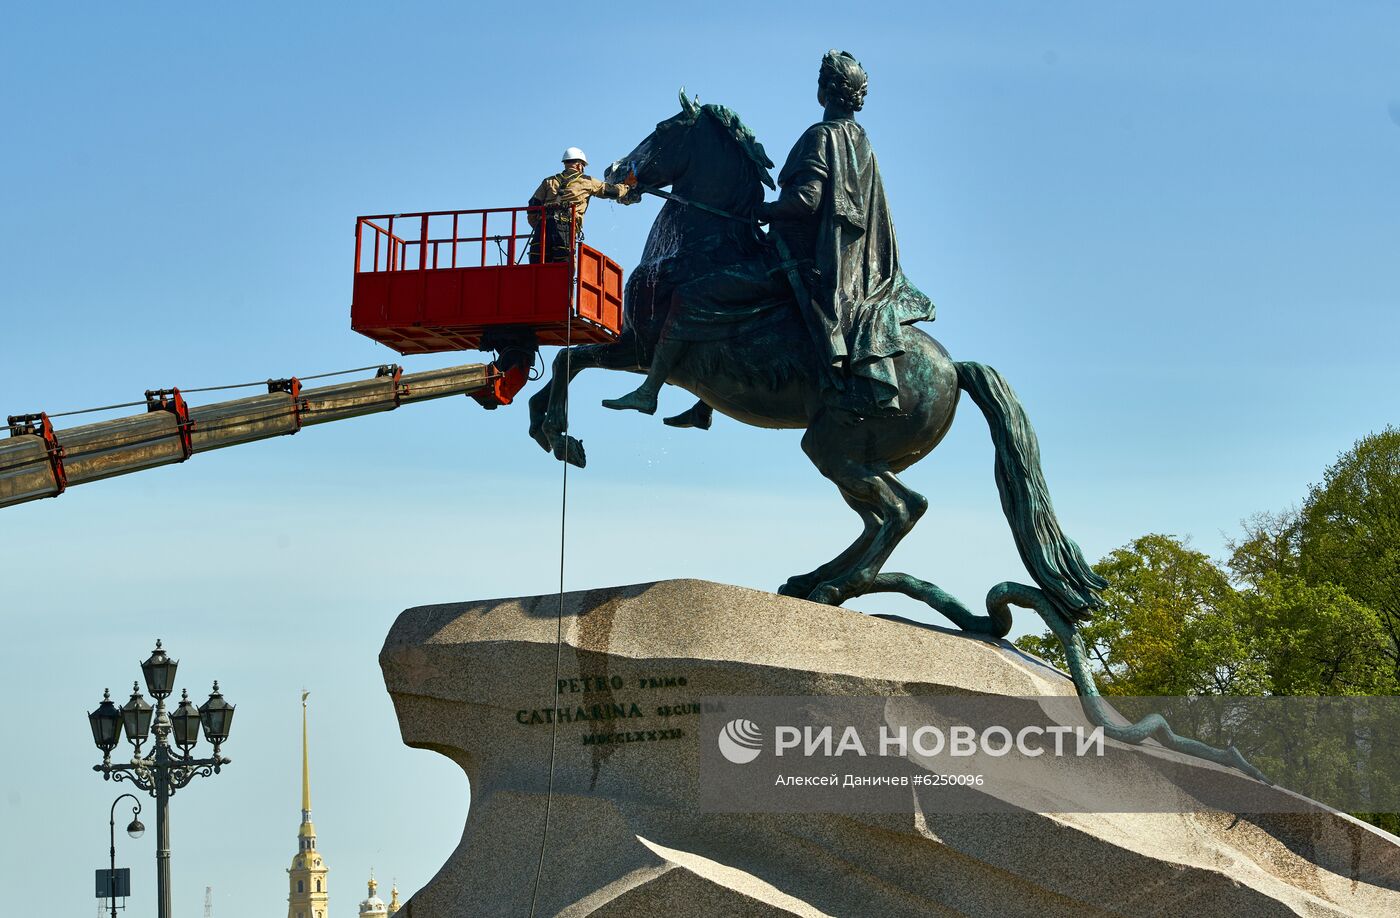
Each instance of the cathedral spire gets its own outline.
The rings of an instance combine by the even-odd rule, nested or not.
[[[302,787],[301,821],[298,833],[298,849],[288,873],[289,884],[288,918],[328,918],[328,869],[317,848],[316,832],[311,819],[309,780],[308,708],[307,703],[309,692],[302,691]]]
[[[309,774],[307,715],[307,700],[310,692],[303,690],[302,695],[302,798],[302,824],[311,824],[311,811]]]

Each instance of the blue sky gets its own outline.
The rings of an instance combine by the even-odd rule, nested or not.
[[[1397,418],[1400,272],[1400,9],[1389,3],[1016,3],[776,7],[714,2],[681,14],[640,8],[431,4],[241,4],[219,8],[82,4],[8,9],[0,46],[2,343],[0,398],[6,413],[131,401],[149,386],[197,386],[338,369],[396,359],[347,327],[354,215],[518,204],[571,144],[606,163],[675,111],[678,86],[739,111],[778,161],[813,119],[816,64],[829,46],[852,50],[872,75],[864,122],[881,161],[907,273],[939,306],[933,332],[956,357],[995,365],[1014,384],[1039,432],[1047,476],[1064,526],[1093,559],[1147,531],[1177,533],[1215,554],[1243,516],[1296,503],[1339,451]],[[312,689],[313,806],[331,876],[333,915],[352,915],[370,867],[408,892],[426,882],[459,838],[469,792],[448,760],[402,746],[375,657],[394,615],[413,604],[548,592],[555,587],[560,469],[526,438],[523,406],[486,414],[463,398],[308,431],[2,511],[0,604],[13,649],[0,688],[22,720],[1,769],[0,882],[15,895],[49,898],[57,915],[92,911],[90,872],[107,858],[101,815],[118,791],[94,777],[84,711],[131,680],[157,635],[182,659],[181,682],[202,696],[216,676],[239,707],[227,773],[182,791],[172,805],[177,910],[197,915],[206,884],[215,887],[216,914],[281,913],[298,814],[298,690]],[[703,434],[596,407],[635,380],[598,373],[576,383],[573,429],[589,446],[590,468],[570,476],[569,588],[690,575],[767,589],[837,553],[858,522],[800,453],[795,433],[751,430],[725,420]],[[890,564],[935,581],[974,604],[995,581],[1025,578],[998,508],[985,423],[968,405],[939,451],[904,476],[933,506]],[[630,268],[658,206],[592,209],[589,240]],[[144,912],[153,892],[150,836],[118,843]],[[410,370],[478,360],[467,354],[404,360]],[[923,614],[889,597],[855,607]],[[688,405],[685,393],[667,391],[662,410]]]

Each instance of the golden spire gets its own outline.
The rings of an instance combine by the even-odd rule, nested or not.
[[[309,759],[307,699],[310,692],[303,690],[302,695],[303,720],[302,727],[302,799],[301,820],[298,835],[301,840],[301,850],[305,851],[314,850],[316,846],[316,835],[311,816],[311,807],[309,783]]]
[[[391,887],[391,900],[388,906],[387,914],[392,916],[398,912],[401,907],[399,900],[399,893],[395,881]]]
[[[309,785],[308,700],[309,692],[302,691],[302,817],[298,832],[297,851],[287,872],[289,885],[288,918],[324,918],[328,913],[328,868],[318,851],[316,831],[311,819]]]
[[[309,782],[309,769],[307,731],[307,700],[310,692],[303,690],[302,695],[303,721],[302,752],[302,822],[308,825],[311,821],[311,808]]]

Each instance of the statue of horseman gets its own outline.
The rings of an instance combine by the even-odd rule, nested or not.
[[[663,334],[655,350],[646,380],[629,395],[604,401],[605,407],[655,413],[659,390],[690,341],[722,338],[733,323],[747,319],[745,305],[794,295],[824,367],[822,384],[825,403],[864,416],[900,413],[896,360],[902,353],[900,326],[934,319],[934,304],[906,278],[900,266],[895,232],[875,154],[863,127],[854,118],[864,105],[869,78],[860,63],[848,52],[831,50],[822,58],[816,99],[823,108],[823,119],[806,130],[794,145],[779,175],[779,199],[760,206],[757,217],[770,225],[779,258],[758,257],[688,282],[678,290]],[[684,426],[708,427],[708,407],[700,404],[677,420]]]

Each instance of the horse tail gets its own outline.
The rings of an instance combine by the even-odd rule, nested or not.
[[[995,369],[972,362],[956,362],[958,386],[969,394],[987,419],[995,448],[995,477],[1005,515],[1011,527],[1018,552],[1029,573],[1053,605],[1071,621],[1086,620],[1102,603],[1099,593],[1109,585],[1087,564],[1078,545],[1063,533],[1055,515],[1041,467],[1037,437],[1014,391]]]
[[[966,629],[1003,636],[1010,630],[1011,604],[1034,609],[1060,641],[1085,715],[1110,738],[1136,745],[1151,737],[1170,749],[1234,768],[1263,782],[1269,780],[1233,746],[1222,749],[1176,734],[1161,714],[1152,713],[1135,723],[1125,724],[1099,694],[1083,640],[1074,625],[1103,604],[1099,593],[1109,585],[1087,565],[1077,544],[1064,535],[1055,516],[1041,468],[1037,438],[1016,395],[996,370],[976,363],[957,362],[958,387],[968,392],[988,421],[996,452],[995,476],[1004,509],[1023,563],[1041,589],[1007,581],[992,588],[986,600],[991,628],[950,597],[940,606],[945,594],[932,585],[901,575],[880,575],[884,589],[909,593],[943,611]]]

